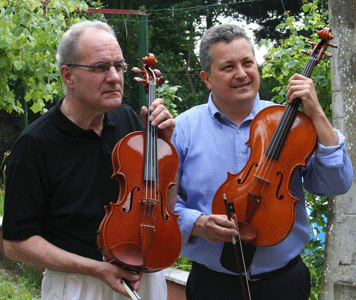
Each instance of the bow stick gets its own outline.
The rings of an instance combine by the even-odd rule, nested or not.
[[[234,250],[236,260],[243,293],[244,297],[245,300],[251,300],[251,296],[250,291],[248,280],[246,267],[243,250],[241,240],[239,235],[239,242],[244,271],[246,279],[247,292],[244,282],[240,259],[237,250],[237,246],[236,239],[233,235],[232,237],[232,242]],[[231,215],[233,215],[237,228],[238,232],[239,231],[238,222],[236,221],[237,219],[233,202],[227,202],[226,194],[224,192],[223,197],[226,209],[227,216],[229,221],[231,220]]]
[[[131,285],[128,280],[122,278],[122,283],[124,287],[130,296],[132,300],[141,300],[141,299],[137,293]]]

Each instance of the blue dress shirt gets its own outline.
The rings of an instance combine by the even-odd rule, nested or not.
[[[208,103],[191,108],[176,118],[176,126],[173,136],[173,143],[179,155],[180,162],[178,174],[179,178],[178,198],[174,212],[180,215],[178,220],[183,239],[182,255],[207,267],[219,272],[232,273],[221,266],[220,259],[223,243],[211,243],[200,237],[190,236],[193,227],[198,218],[203,214],[208,215],[212,214],[212,202],[216,191],[227,178],[227,172],[238,173],[247,162],[251,149],[244,143],[248,140],[251,121],[260,110],[275,103],[261,100],[257,94],[252,110],[246,119],[238,126],[230,120],[217,109],[210,94]],[[306,189],[313,194],[321,196],[332,196],[345,193],[351,187],[353,172],[351,163],[347,155],[344,143],[345,138],[339,131],[335,130],[339,138],[338,146],[326,147],[318,143],[315,152],[308,162],[308,168],[299,169],[294,176],[291,189],[292,195],[298,197],[300,201],[296,207],[296,218],[294,228],[288,237],[282,243],[269,247],[258,247],[255,254],[249,270],[252,275],[268,272],[285,266],[290,260],[300,254],[310,238],[309,228],[302,183]]]

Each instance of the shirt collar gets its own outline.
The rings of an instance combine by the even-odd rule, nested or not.
[[[214,121],[219,125],[220,125],[220,123],[230,124],[234,124],[227,116],[220,112],[214,103],[214,102],[212,98],[212,94],[210,92],[208,103],[208,109],[211,116]],[[252,121],[252,120],[261,109],[261,103],[259,93],[257,93],[254,103],[254,105],[250,113],[245,119],[242,123],[248,122]]]
[[[93,130],[86,130],[78,126],[66,117],[61,110],[60,107],[62,103],[64,98],[57,102],[57,103],[53,108],[52,112],[51,117],[53,121],[61,130],[65,131],[70,135],[74,137],[77,136],[86,135]],[[105,114],[104,117],[104,128],[114,126],[114,125],[110,120],[107,114]]]

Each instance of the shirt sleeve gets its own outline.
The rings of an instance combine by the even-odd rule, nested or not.
[[[6,171],[6,187],[4,208],[3,233],[3,238],[7,240],[22,240],[30,237],[34,235],[41,235],[41,228],[43,201],[45,194],[43,187],[44,182],[41,182],[40,178],[47,178],[39,173],[39,169],[36,165],[39,161],[40,151],[34,153],[31,140],[26,136],[22,136],[16,143],[12,151],[11,156]]]
[[[346,193],[352,184],[353,172],[353,168],[350,160],[347,154],[345,143],[345,137],[339,130],[335,129],[339,139],[337,146],[326,147],[319,143],[317,143],[317,147],[315,152],[308,163],[308,168],[303,169],[304,185],[307,191],[316,195],[326,197],[334,196]]]
[[[187,140],[186,138],[182,136],[183,132],[176,127],[172,139],[174,145],[178,153],[179,159],[178,182],[178,189],[177,202],[173,213],[179,214],[178,222],[181,232],[182,236],[182,240],[183,246],[187,245],[189,242],[193,242],[195,238],[190,238],[191,233],[194,226],[197,220],[203,213],[197,210],[188,207],[187,203],[186,194],[181,185],[182,171],[185,157],[184,144]]]

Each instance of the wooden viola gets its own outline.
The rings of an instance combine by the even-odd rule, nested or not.
[[[294,225],[296,205],[301,200],[292,196],[290,190],[292,180],[296,170],[307,165],[308,160],[312,154],[315,147],[317,134],[314,126],[305,114],[297,110],[302,100],[297,98],[292,104],[288,104],[287,107],[280,105],[271,106],[262,110],[256,115],[251,124],[249,140],[245,143],[251,148],[251,154],[244,168],[237,174],[228,173],[227,179],[218,189],[213,199],[212,208],[213,214],[226,214],[226,205],[223,197],[234,204],[236,215],[236,220],[239,230],[241,240],[256,246],[271,246],[282,242],[292,230]],[[317,32],[321,40],[318,44],[312,43],[314,47],[306,67],[302,74],[309,78],[316,64],[318,64],[323,54],[332,55],[324,52],[328,45],[337,47],[328,43],[333,37],[329,28]]]
[[[129,270],[137,272],[155,272],[171,266],[179,256],[182,248],[182,237],[177,221],[178,215],[171,212],[176,200],[176,177],[178,169],[178,155],[171,142],[162,137],[158,136],[157,128],[152,126],[149,120],[150,110],[147,117],[146,132],[134,132],[121,139],[116,145],[112,154],[112,160],[114,171],[112,177],[118,180],[120,189],[118,202],[105,206],[106,214],[100,226],[98,236],[98,244],[105,259],[110,262],[115,263]],[[145,86],[148,93],[148,108],[156,98],[156,84],[158,80],[151,68],[157,64],[153,54],[149,54],[142,60],[144,69],[140,72],[144,75]]]

